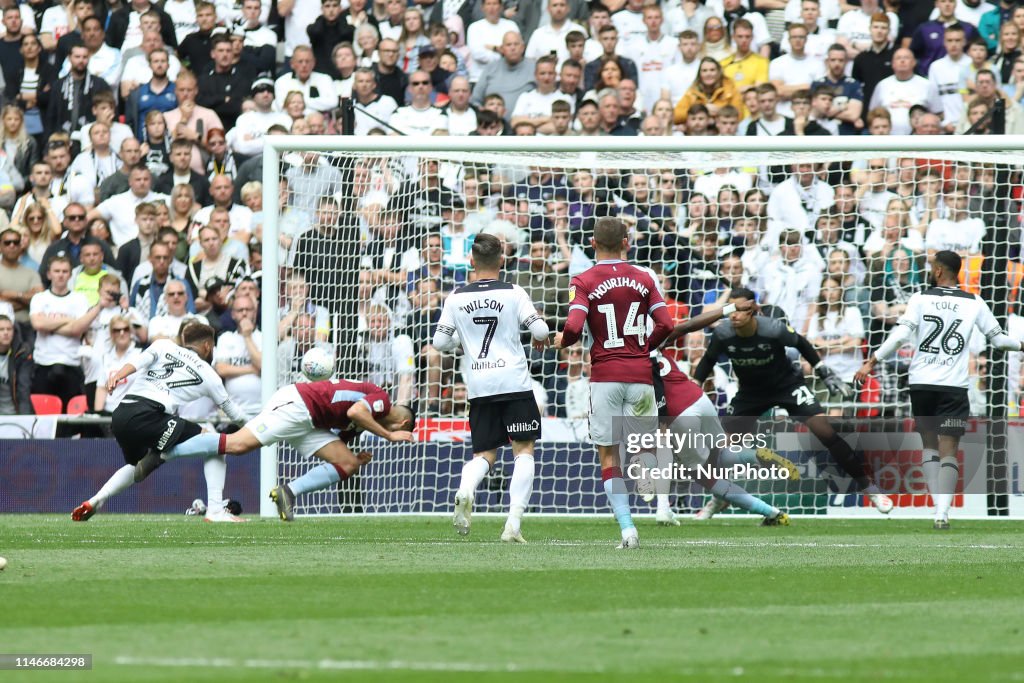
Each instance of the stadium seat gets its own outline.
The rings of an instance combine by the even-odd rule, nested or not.
[[[59,396],[47,394],[32,394],[30,397],[33,408],[36,415],[58,415],[62,413],[63,404]]]
[[[881,383],[875,375],[869,375],[863,384],[857,399],[859,403],[881,404]],[[861,408],[856,411],[856,416],[861,418],[868,417],[876,417],[881,414],[881,410],[877,408]]]
[[[88,409],[87,397],[84,395],[78,395],[71,398],[68,403],[67,410],[67,414],[72,415],[83,415]]]

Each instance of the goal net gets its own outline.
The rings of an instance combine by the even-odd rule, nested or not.
[[[1020,229],[1023,140],[1011,137],[904,138],[364,138],[271,136],[264,157],[263,322],[278,324],[279,335],[264,334],[264,398],[280,386],[301,380],[299,362],[305,350],[320,344],[336,354],[338,377],[376,383],[420,411],[415,443],[396,445],[365,437],[354,449],[374,456],[358,474],[335,489],[299,497],[297,514],[449,512],[463,463],[471,456],[463,357],[434,350],[431,342],[444,297],[472,277],[468,256],[475,234],[498,234],[506,248],[505,279],[523,286],[553,330],[567,320],[569,279],[595,262],[589,239],[596,219],[616,215],[630,228],[630,261],[654,269],[677,323],[721,303],[734,286],[751,288],[768,314],[784,318],[819,349],[826,363],[847,382],[895,323],[911,294],[928,284],[928,254],[951,249],[963,256],[962,287],[983,297],[1011,336],[1024,339],[1024,319],[1020,315]],[[589,354],[583,346],[537,353],[523,339],[543,420],[531,514],[607,514],[596,455],[587,437]],[[1023,515],[1019,477],[1024,458],[1024,423],[1019,421],[1020,355],[991,350],[977,333],[969,351],[971,422],[961,447],[963,479],[954,506],[960,516]],[[808,384],[882,486],[896,496],[898,515],[927,515],[930,505],[910,414],[907,368],[915,349],[906,345],[847,400],[838,400],[808,373]],[[837,490],[827,473],[825,451],[780,411],[763,415],[757,430],[801,469],[800,481],[740,481],[751,491],[796,515],[873,515],[860,496]],[[314,464],[284,444],[261,455],[262,490],[301,475]],[[477,495],[476,511],[506,511],[512,455],[503,453]],[[664,351],[665,356],[691,370],[704,352],[706,335],[695,332]],[[684,480],[671,485],[672,506],[684,514],[700,508],[707,494]],[[715,404],[723,410],[737,389],[728,364],[718,364],[713,377]],[[634,511],[655,511],[636,496]]]

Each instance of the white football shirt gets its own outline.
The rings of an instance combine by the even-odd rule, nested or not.
[[[523,327],[529,327],[535,338],[542,338],[548,334],[548,328],[523,288],[500,280],[480,280],[455,290],[446,300],[438,323],[434,347],[445,348],[445,340],[454,337],[457,330],[464,351],[468,357],[464,364],[469,399],[533,391],[533,384],[520,335]]]
[[[165,338],[154,342],[137,357],[135,381],[129,394],[122,402],[129,402],[134,395],[161,403],[168,414],[175,414],[182,405],[203,397],[208,397],[234,420],[241,418],[241,413],[229,397],[221,379],[209,364],[190,349],[182,347]]]
[[[934,287],[913,295],[909,300],[907,310],[897,323],[913,332],[911,339],[916,339],[916,347],[909,371],[909,384],[911,389],[968,388],[968,367],[971,336],[976,328],[990,342],[1005,334],[986,303],[977,295],[952,287]]]

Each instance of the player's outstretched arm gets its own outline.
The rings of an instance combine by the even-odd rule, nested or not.
[[[878,362],[890,356],[905,343],[906,340],[910,337],[911,331],[906,325],[901,324],[897,324],[876,351],[868,357],[854,376],[854,381],[858,383],[863,383],[871,373]]]
[[[562,332],[555,337],[555,343],[558,348],[566,348],[574,344],[580,338],[587,316],[587,311],[583,307],[577,306],[570,307],[570,312]]]
[[[117,385],[136,372],[137,368],[132,363],[127,363],[118,370],[110,374],[108,377],[106,385],[107,393],[113,392]]]
[[[357,401],[347,412],[347,416],[357,425],[365,431],[376,435],[390,442],[411,442],[414,438],[411,432],[402,430],[396,431],[390,431],[375,419],[369,407],[362,401]]]
[[[705,328],[729,315],[735,310],[745,311],[753,309],[754,302],[747,300],[738,300],[734,304],[730,303],[720,307],[706,307],[705,311],[699,315],[691,318],[684,322],[674,326],[672,330],[661,345],[669,345],[682,336]]]
[[[651,316],[654,322],[654,328],[651,333],[648,343],[648,348],[652,350],[658,348],[669,335],[672,331],[672,319],[665,305],[654,308],[651,312]]]

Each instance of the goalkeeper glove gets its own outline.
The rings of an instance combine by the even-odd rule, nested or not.
[[[817,377],[825,384],[830,394],[841,396],[844,400],[853,397],[853,391],[852,387],[837,376],[834,371],[823,363],[820,363],[815,369]]]

